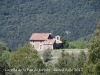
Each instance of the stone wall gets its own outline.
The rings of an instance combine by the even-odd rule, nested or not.
[[[53,49],[53,45],[51,44],[44,44],[44,41],[30,41],[30,44],[38,51],[42,51],[49,48],[52,49]]]
[[[53,49],[53,45],[51,44],[47,45],[49,44],[45,44],[44,46],[44,50],[50,48],[48,49]]]
[[[43,41],[36,41],[32,42],[31,40],[30,44],[38,51],[44,50],[43,49]]]

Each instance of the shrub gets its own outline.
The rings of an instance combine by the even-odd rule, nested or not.
[[[51,49],[47,49],[45,50],[44,50],[43,54],[43,58],[44,62],[49,62],[47,61],[51,60],[52,55],[51,54]]]

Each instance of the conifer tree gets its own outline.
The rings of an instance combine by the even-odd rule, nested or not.
[[[94,36],[90,42],[90,43],[88,47],[88,56],[84,65],[84,70],[83,75],[100,75],[100,22],[97,26],[97,28],[94,32]]]

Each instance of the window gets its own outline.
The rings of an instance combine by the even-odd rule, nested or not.
[[[42,49],[42,45],[40,45],[40,49]]]
[[[59,40],[59,37],[57,37],[57,40]]]

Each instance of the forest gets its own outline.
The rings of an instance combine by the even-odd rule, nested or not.
[[[41,52],[37,52],[30,44],[25,44],[25,45],[18,48],[17,51],[14,51],[9,48],[4,42],[0,42],[0,75],[100,75],[100,23],[99,25],[98,23],[97,28],[94,32],[93,37],[89,43],[87,49],[88,47],[88,52],[85,52],[81,50],[78,54],[73,53],[75,52],[69,53],[64,51],[66,50],[62,50],[56,63],[49,62],[53,59],[51,58],[52,56],[51,51],[53,51],[49,49],[45,50],[44,49],[43,56],[42,54],[43,60],[39,54]]]
[[[90,38],[93,32],[96,28],[96,24],[99,22],[100,18],[100,0],[0,0],[0,40],[6,42],[9,47],[15,50],[17,50],[18,47],[22,46],[27,43],[29,43],[29,39],[32,33],[39,32],[49,32],[53,34],[54,36],[56,35],[60,35],[62,39],[65,38],[69,41],[72,42],[80,38],[84,38],[84,40],[90,40]]]

